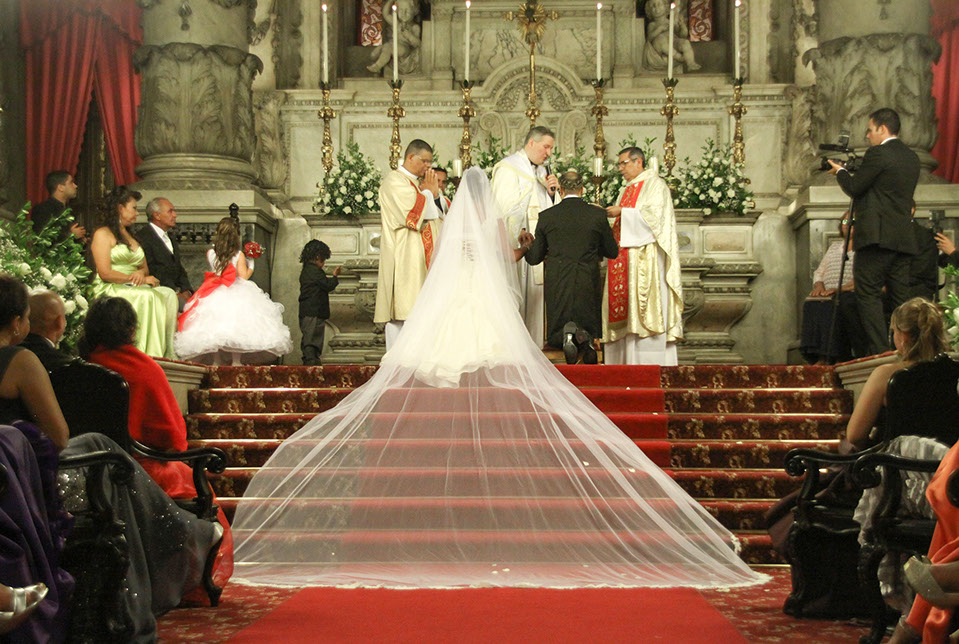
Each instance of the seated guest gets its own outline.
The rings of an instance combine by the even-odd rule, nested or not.
[[[939,258],[939,265],[942,266],[950,265],[954,267],[959,267],[959,253],[954,242],[942,232],[935,234],[935,239],[938,249],[942,254]]]
[[[135,237],[142,246],[151,274],[158,279],[160,285],[176,291],[181,311],[184,303],[192,296],[193,288],[181,261],[178,241],[170,234],[176,225],[177,213],[172,203],[167,199],[160,197],[149,200],[145,208],[148,222],[137,230]]]
[[[853,270],[854,253],[853,246],[853,233],[849,228],[849,211],[840,220],[841,239],[832,241],[813,275],[814,286],[803,304],[800,352],[809,363],[825,364],[852,358],[850,335],[856,335],[857,314],[855,300]],[[843,285],[839,288],[839,275],[842,262],[844,243],[848,233],[849,241],[846,264],[843,270]],[[839,291],[839,320],[832,331],[834,313],[836,306],[833,297]],[[832,332],[832,347],[828,346]]]
[[[30,333],[20,342],[20,346],[30,350],[35,354],[47,371],[51,371],[72,361],[74,358],[58,349],[58,345],[66,329],[66,317],[64,304],[59,295],[52,291],[39,291],[29,296],[30,325]]]
[[[45,179],[45,186],[50,196],[47,200],[35,205],[31,212],[31,224],[36,235],[53,219],[60,215],[66,208],[69,201],[76,197],[78,190],[73,176],[65,170],[58,170],[49,173]],[[86,243],[86,229],[81,225],[73,221],[64,222],[58,238],[63,241],[72,235],[78,242]]]
[[[173,290],[160,285],[158,279],[150,274],[144,250],[129,231],[137,217],[136,203],[141,193],[129,190],[124,186],[119,186],[108,194],[102,209],[100,226],[95,230],[91,244],[91,252],[96,270],[93,288],[95,297],[120,296],[131,303],[139,319],[139,331],[136,341],[137,348],[149,355],[160,357],[173,357],[173,335],[175,331],[178,300]]]
[[[155,450],[184,451],[188,448],[185,422],[173,392],[162,369],[152,358],[133,346],[137,328],[137,316],[131,304],[125,299],[112,297],[97,300],[91,305],[84,322],[84,333],[80,343],[80,353],[83,358],[113,370],[125,378],[128,384],[130,396],[129,417],[129,433],[132,438]],[[137,461],[171,498],[194,498],[197,493],[193,481],[192,468],[181,462],[164,462],[138,456]],[[221,509],[218,515],[225,531],[224,541],[218,555],[214,576],[217,585],[222,586],[232,573],[232,539],[226,519]]]

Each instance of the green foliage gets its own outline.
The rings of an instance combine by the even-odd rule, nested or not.
[[[503,142],[495,137],[490,136],[485,146],[480,143],[473,145],[472,152],[472,159],[473,165],[479,166],[486,172],[488,177],[491,178],[493,167],[501,160],[512,153]]]
[[[742,169],[733,162],[731,145],[717,146],[713,140],[708,139],[702,149],[702,158],[694,164],[687,156],[678,172],[679,186],[674,195],[676,207],[700,209],[707,215],[724,212],[744,215],[747,209],[754,207],[754,193],[748,189],[748,181],[743,174]]]
[[[16,218],[0,225],[0,270],[21,279],[31,291],[42,290],[53,290],[64,300],[67,322],[66,332],[60,347],[71,351],[77,341],[88,306],[90,295],[90,270],[85,263],[82,248],[72,236],[60,241],[60,232],[66,223],[72,220],[69,209],[51,219],[38,235],[34,234],[31,222],[26,219],[31,205],[27,203],[20,211]]]
[[[355,141],[346,144],[345,150],[337,154],[337,162],[328,174],[318,183],[319,193],[314,203],[314,211],[325,216],[344,218],[354,218],[379,211],[378,192],[382,177],[374,162],[363,155]]]
[[[947,265],[943,270],[947,277],[945,291],[946,295],[941,304],[944,309],[945,326],[947,339],[954,350],[959,350],[959,296],[957,296],[957,286],[959,286],[959,269],[951,265]]]

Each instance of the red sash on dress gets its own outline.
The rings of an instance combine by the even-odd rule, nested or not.
[[[610,325],[625,321],[628,313],[628,248],[620,247],[618,256],[608,262],[607,270],[608,292],[608,319]],[[644,182],[641,182],[627,186],[618,205],[624,208],[634,208]],[[615,240],[619,245],[621,237],[621,216],[616,218],[612,228]]]
[[[413,181],[408,179],[416,191],[416,199],[413,207],[409,212],[406,219],[406,227],[415,231],[419,224],[426,202],[426,198]],[[432,230],[427,222],[421,229],[421,237],[424,249],[426,267],[429,268],[431,263],[434,243]]]
[[[188,301],[184,307],[183,313],[178,318],[178,331],[183,331],[187,316],[192,310],[198,302],[209,295],[220,286],[229,286],[233,284],[237,278],[237,274],[235,266],[231,262],[221,275],[211,272],[205,272],[204,278],[204,282]]]

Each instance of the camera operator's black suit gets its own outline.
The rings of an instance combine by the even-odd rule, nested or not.
[[[860,168],[853,174],[843,170],[837,172],[837,180],[843,191],[854,199],[855,252],[854,275],[858,309],[871,353],[880,353],[889,349],[888,335],[881,298],[881,289],[886,286],[893,308],[908,299],[910,260],[918,251],[915,235],[911,227],[913,194],[919,178],[920,166],[918,156],[897,138],[891,138],[879,145],[872,146],[866,151]]]

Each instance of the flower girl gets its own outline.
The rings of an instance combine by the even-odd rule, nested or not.
[[[174,340],[175,351],[180,358],[204,363],[223,364],[227,358],[234,365],[267,363],[290,351],[292,344],[290,331],[282,322],[283,306],[273,301],[249,279],[253,272],[254,260],[244,255],[241,245],[239,222],[232,217],[224,217],[218,224],[213,246],[206,254],[212,272],[206,272],[203,284],[186,304],[178,322],[178,331]]]

